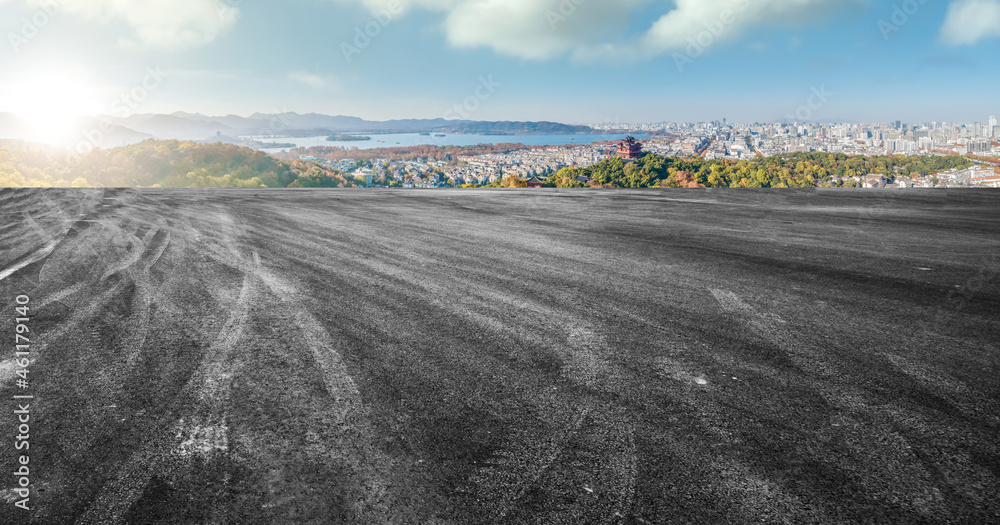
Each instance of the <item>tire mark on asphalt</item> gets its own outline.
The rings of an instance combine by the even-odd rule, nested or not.
[[[564,452],[567,443],[574,439],[590,412],[590,408],[583,408],[578,411],[555,436],[542,445],[534,438],[529,435],[510,443],[495,454],[486,467],[479,470],[473,477],[483,495],[482,500],[488,502],[497,502],[492,509],[491,523],[502,523],[515,508],[518,502],[538,483]]]
[[[96,297],[81,308],[74,311],[71,317],[62,323],[51,332],[46,334],[46,338],[33,346],[32,355],[29,360],[30,366],[35,364],[44,354],[49,345],[54,341],[60,341],[65,334],[75,329],[78,325],[91,320],[116,296],[124,289],[126,282],[119,282]],[[13,379],[13,375],[4,375],[0,372],[0,387],[4,386]]]
[[[236,252],[227,246],[213,258],[226,258],[227,266],[244,270],[244,283],[234,312],[214,342],[205,362],[185,389],[193,391],[199,401],[190,420],[182,420],[175,425],[174,444],[162,443],[139,452],[119,470],[102,494],[112,494],[112,502],[106,497],[91,503],[85,523],[118,523],[141,496],[153,474],[164,471],[176,479],[185,469],[184,461],[168,460],[163,456],[189,458],[227,452],[228,434],[223,406],[228,398],[232,372],[227,366],[233,361],[232,351],[240,341],[252,300],[252,290],[261,282],[284,300],[288,300],[293,288],[262,268],[259,255],[255,251],[252,263],[242,258],[233,260],[232,255]],[[350,464],[354,472],[363,478],[358,485],[366,488],[359,514],[383,523],[393,522],[387,513],[406,508],[402,501],[388,506],[384,503],[395,489],[381,478],[392,468],[392,461],[374,452],[360,458],[346,452],[358,449],[357,444],[376,441],[374,432],[366,422],[358,391],[338,353],[329,351],[334,348],[327,334],[310,314],[300,309],[295,315],[296,321],[321,370],[329,392],[343,407],[337,417],[354,429],[343,436],[339,446],[328,451],[337,462]]]
[[[192,413],[201,413],[206,424],[225,429],[225,405],[230,399],[232,377],[235,373],[234,364],[234,353],[246,329],[254,299],[258,293],[258,284],[254,272],[245,272],[240,291],[229,317],[209,348],[198,371],[191,378],[185,388],[192,390],[198,401],[198,405],[192,409]],[[201,431],[196,424],[191,433],[191,439],[198,444],[196,435]],[[194,448],[219,448],[208,443]],[[180,429],[184,428],[183,419],[179,424]],[[259,258],[254,251],[254,259],[259,262]],[[178,452],[185,456],[190,456],[179,449]]]
[[[478,488],[478,501],[494,503],[487,506],[490,523],[523,523],[527,518],[526,509],[535,508],[529,519],[536,522],[569,523],[581,521],[585,516],[593,522],[615,524],[627,522],[633,514],[638,478],[638,454],[635,441],[635,424],[615,408],[598,406],[580,408],[554,432],[541,428],[534,430],[520,428],[471,478]]]
[[[14,274],[18,271],[34,263],[42,260],[49,256],[53,252],[57,245],[57,243],[52,242],[43,248],[35,252],[9,268],[0,271],[0,282]]]
[[[345,405],[338,422],[361,409],[360,398],[360,392],[340,354],[336,349],[330,336],[313,316],[304,310],[299,310],[294,313],[294,318],[297,326],[320,370],[328,394],[339,402],[343,401]]]
[[[171,240],[171,232],[168,230],[160,230],[160,232],[165,232],[164,237],[165,237],[159,245],[157,245],[149,259],[144,266],[144,271],[148,272],[156,265],[170,244]],[[155,236],[153,240],[155,241]]]
[[[734,292],[718,289],[709,290],[720,304],[724,311],[730,314],[741,318],[757,331],[763,335],[767,335],[767,332],[786,324],[784,320],[779,316],[775,314],[763,314],[759,313],[741,299]]]
[[[116,468],[112,481],[105,484],[100,493],[76,523],[83,525],[97,525],[120,524],[128,511],[136,502],[147,485],[154,475],[168,475],[172,473],[160,460],[167,452],[165,439],[158,439],[135,454]]]
[[[603,337],[590,328],[579,323],[579,319],[570,312],[548,307],[535,301],[518,298],[507,292],[462,278],[455,278],[451,285],[458,285],[463,295],[455,298],[456,290],[426,277],[419,272],[408,273],[400,267],[387,264],[378,260],[365,260],[364,265],[381,274],[418,288],[420,292],[416,293],[396,288],[395,293],[405,293],[451,313],[469,320],[489,332],[517,341],[521,341],[528,347],[557,347],[559,357],[564,364],[562,372],[567,379],[597,390],[611,390],[622,372],[604,357],[612,352]],[[552,345],[519,328],[516,324],[494,314],[478,312],[474,305],[501,304],[510,306],[516,312],[529,313],[533,318],[552,325],[552,330],[545,330],[544,334],[565,333],[565,338],[561,338]],[[471,301],[472,295],[477,296],[475,301]]]
[[[30,230],[37,235],[42,243],[47,243],[52,239],[46,230],[40,226],[30,212],[24,211],[22,214]]]
[[[787,322],[776,314],[759,312],[731,291],[719,289],[709,289],[723,310],[759,338],[780,349],[800,371],[815,374],[824,378],[830,378],[836,375],[828,360],[816,349],[816,345],[804,334],[793,332],[787,328]]]
[[[558,353],[566,362],[564,373],[566,380],[596,389],[610,385],[608,378],[615,377],[617,370],[597,354],[597,350],[607,346],[603,338],[592,330],[579,324],[579,319],[570,314],[552,310],[530,300],[520,300],[493,289],[479,290],[475,294],[490,304],[507,304],[532,318],[555,317],[554,325],[562,319],[572,323],[572,328],[561,327],[552,331],[551,340],[531,339],[531,344],[566,348]],[[392,286],[393,293],[419,297],[421,301],[471,321],[505,339],[522,339],[525,334],[512,329],[507,319],[482,314],[468,307],[469,297],[455,297],[455,289],[443,288],[435,282],[414,281],[415,277],[407,274],[398,266],[390,266],[378,260],[362,259],[362,267],[373,269],[375,274],[388,278],[373,278],[373,272],[369,270],[355,276],[372,287],[386,287],[386,282],[399,280],[409,286],[415,285],[420,291],[406,290],[407,286]],[[533,391],[541,393],[541,397],[534,397],[526,401],[535,405],[552,420],[559,421],[566,410],[540,400],[553,392],[550,381],[528,387]],[[535,441],[549,443],[552,437],[546,436],[513,440],[521,445],[510,445],[510,451],[498,453],[510,455],[508,464],[517,468],[518,454],[523,454],[526,446],[530,448]],[[528,484],[527,491],[539,484],[522,478],[538,476],[538,466],[529,469],[519,470],[504,475],[511,485]],[[625,488],[620,490],[621,508],[626,508],[634,495],[634,474],[620,474],[621,484]],[[543,471],[555,469],[561,477],[566,466],[557,466],[539,459]],[[612,450],[634,450],[623,437]],[[621,465],[632,465],[637,460],[626,454]],[[544,450],[534,451],[535,457],[541,458],[547,454]],[[458,279],[460,288],[464,290],[464,280]],[[493,500],[495,496],[487,496],[479,500]],[[514,494],[515,501],[523,497],[523,490],[520,496]],[[556,459],[563,457],[556,449]],[[614,511],[607,511],[607,516],[613,516]],[[600,476],[596,470],[591,475]],[[633,472],[627,467],[624,472]]]
[[[547,342],[515,329],[521,316],[526,313],[536,323],[554,315],[552,309],[513,297],[506,301],[503,292],[495,292],[478,281],[474,287],[460,277],[445,285],[437,283],[413,264],[420,260],[414,253],[402,253],[391,245],[377,251],[378,258],[367,251],[363,253],[348,243],[338,243],[338,248],[342,248],[360,260],[361,265],[386,278],[373,280],[352,274],[352,278],[360,278],[375,286],[385,287],[387,282],[393,282],[392,292],[420,297],[421,301],[467,318],[487,330],[512,341],[520,340],[534,347]],[[579,324],[579,317],[568,314],[570,323],[562,326],[567,335],[563,343],[572,353],[584,349],[582,356],[569,356],[565,362],[567,377],[579,383],[594,385],[597,375],[586,372],[595,364],[596,353],[587,354],[586,349],[602,348],[600,335]],[[772,323],[783,329],[784,321],[776,316],[754,316],[749,306],[733,294],[722,293],[722,300],[737,317],[748,319],[749,325],[764,333]],[[713,428],[723,440],[732,438],[732,433],[726,433],[723,427]],[[484,303],[495,306],[483,312],[473,306]],[[460,295],[474,289],[476,297]],[[517,312],[513,315],[497,315],[497,311],[506,313]],[[784,343],[794,343],[790,334]],[[700,400],[692,398],[690,402],[696,406]],[[746,498],[762,497],[747,494]],[[763,487],[768,484],[762,481],[758,486]],[[656,327],[662,332],[670,332],[660,327]],[[623,444],[614,450],[626,448]],[[342,274],[343,268],[335,268]],[[699,449],[699,455],[707,452]],[[693,382],[700,378],[692,376]],[[615,517],[620,520],[628,518]]]
[[[356,276],[378,287],[385,287],[387,282],[399,282],[402,286],[392,286],[393,293],[406,295],[452,314],[466,319],[506,340],[517,341],[532,347],[560,347],[559,358],[564,361],[563,374],[567,380],[595,389],[611,391],[622,374],[603,354],[611,354],[612,350],[600,334],[579,322],[579,317],[561,307],[551,308],[530,299],[524,299],[493,287],[483,287],[481,282],[460,278],[451,278],[447,284],[438,282],[408,263],[418,257],[417,253],[394,250],[389,257],[374,257],[358,255],[354,259],[366,270]],[[473,307],[479,304],[499,305],[501,311],[511,313],[516,317],[527,316],[534,319],[551,319],[553,330],[540,330],[548,335],[543,340],[521,330],[505,316],[496,316]],[[605,509],[608,519],[621,519],[613,513],[624,514],[635,494],[635,471],[630,467],[613,471],[626,473],[618,476],[621,488],[617,489],[619,505],[616,510]],[[538,467],[529,472],[509,474],[510,483],[528,485],[518,495],[515,488],[511,509],[526,491],[537,485]],[[630,436],[615,442],[614,451],[629,451],[620,462],[621,465],[635,465],[634,448],[627,445],[634,439]],[[511,452],[511,464],[519,460],[515,454],[523,453],[524,443]],[[541,406],[544,413],[553,414],[558,421],[559,409]],[[343,247],[349,254],[358,251],[357,247],[346,243]],[[542,460],[542,472],[550,470],[555,466]],[[561,454],[557,449],[552,461],[557,461]],[[536,481],[520,479],[525,476],[531,477]],[[372,274],[382,277],[373,281]],[[561,465],[557,476],[563,476]],[[474,294],[473,298],[459,293]],[[337,271],[341,273],[346,269],[338,267]],[[395,258],[404,258],[393,264]],[[591,475],[600,476],[595,470]],[[540,458],[545,452],[538,452]]]
[[[822,396],[841,410],[832,418],[830,426],[823,431],[824,438],[836,446],[837,455],[825,461],[835,461],[838,469],[846,474],[853,485],[860,487],[870,499],[911,512],[931,520],[945,510],[941,489],[948,490],[948,485],[940,483],[935,474],[937,467],[925,464],[920,455],[928,453],[926,442],[935,443],[932,454],[943,454],[938,465],[947,465],[952,472],[960,472],[964,482],[982,481],[988,473],[974,465],[969,459],[967,452],[953,442],[947,444],[941,443],[943,434],[951,434],[956,441],[962,441],[962,436],[954,435],[952,429],[945,430],[939,422],[930,423],[928,427],[934,428],[934,437],[927,436],[927,430],[917,420],[923,422],[923,418],[914,412],[876,402],[870,402],[858,395],[842,394],[836,398],[824,388],[820,390]],[[913,443],[912,435],[921,436],[921,443]],[[951,449],[946,458],[943,453],[944,449]],[[873,470],[871,465],[879,465],[879,469]]]
[[[107,272],[101,277],[102,281],[120,272],[125,272],[136,288],[133,298],[129,325],[122,335],[124,341],[120,346],[126,354],[125,371],[131,371],[146,341],[151,320],[150,316],[153,300],[154,290],[151,282],[150,271],[159,260],[169,245],[171,237],[170,231],[157,227],[149,229],[142,239],[132,239],[138,246],[133,254],[120,264],[115,265],[115,272]]]
[[[13,379],[15,375],[17,358],[8,358],[0,362],[0,385],[4,385]]]
[[[885,406],[877,410],[892,422],[892,427],[908,447],[908,451],[916,458],[934,484],[927,483],[913,499],[913,504],[921,514],[932,516],[935,510],[939,516],[950,516],[960,513],[970,506],[983,506],[996,499],[988,495],[1000,493],[1000,476],[972,457],[967,436],[963,431],[923,414],[907,412],[897,407]],[[944,501],[943,494],[948,494],[948,502]],[[995,457],[997,450],[994,445],[992,453]],[[883,486],[874,490],[884,490]],[[979,490],[969,490],[975,486]]]
[[[624,464],[621,469],[624,478],[621,483],[617,501],[617,506],[612,516],[614,518],[611,522],[617,525],[624,523],[628,516],[632,515],[636,496],[638,476],[638,456],[635,441],[635,426],[628,423],[623,453],[624,457]]]
[[[565,364],[562,372],[568,379],[595,389],[611,390],[613,382],[609,378],[612,372],[612,365],[601,355],[609,352],[609,347],[602,337],[591,328],[578,324],[561,324],[566,327],[568,332],[564,349],[561,353]],[[568,318],[563,322],[572,323]]]
[[[41,309],[48,305],[60,302],[82,291],[87,285],[87,283],[81,282],[62,289],[56,292],[44,294],[37,307]]]
[[[122,259],[116,263],[109,266],[99,280],[103,281],[115,274],[125,271],[140,261],[143,255],[149,250],[151,242],[156,235],[160,231],[159,228],[148,230],[142,239],[118,227],[120,237],[124,237],[130,248],[129,253]]]
[[[228,319],[210,346],[199,368],[182,389],[182,397],[194,396],[197,404],[188,411],[194,416],[189,422],[183,418],[176,422],[168,433],[154,437],[141,449],[117,467],[116,471],[80,520],[84,524],[119,524],[139,499],[154,474],[174,478],[189,467],[198,456],[228,452],[228,429],[225,423],[225,405],[228,401],[233,370],[231,355],[245,328],[255,290],[255,281],[253,273],[245,273],[238,298]]]
[[[130,373],[141,353],[147,337],[150,323],[150,315],[153,299],[153,289],[148,272],[163,253],[169,243],[169,230],[162,235],[163,231],[158,228],[151,228],[141,239],[120,229],[118,234],[126,238],[131,248],[130,252],[118,262],[111,265],[97,281],[102,282],[113,276],[120,275],[126,280],[130,280],[134,288],[131,298],[128,317],[118,328],[120,340],[117,346],[124,355],[123,365],[116,370],[122,379]],[[115,380],[116,384],[124,384],[124,380]],[[143,264],[139,264],[145,257],[149,259]],[[160,237],[159,244],[156,237]]]
[[[1000,417],[995,413],[990,413],[990,408],[995,408],[992,401],[977,390],[971,389],[960,380],[947,376],[930,368],[900,356],[886,352],[880,352],[878,354],[890,362],[892,366],[924,388],[942,398],[955,407],[967,414],[990,421],[995,425],[1000,425]]]
[[[43,264],[39,272],[40,289],[44,290],[47,286],[63,281],[86,282],[91,285],[95,284],[107,264],[113,264],[113,260],[108,260],[118,253],[118,247],[113,243],[118,226],[109,219],[82,219],[75,222],[62,233],[53,254]],[[79,266],[88,265],[84,269]],[[94,257],[99,261],[93,261]]]
[[[91,319],[98,310],[102,309],[129,284],[128,280],[122,280],[100,294],[81,309],[77,309],[72,316],[52,332],[46,335],[46,340],[39,343],[29,362],[33,365],[48,346],[46,341],[58,341],[65,334],[80,324]],[[149,286],[145,279],[133,280],[138,292],[134,295],[132,312],[137,310],[138,320],[138,327],[127,327],[123,330],[126,343],[127,358],[124,369],[115,369],[122,373],[131,368],[145,339],[149,318]],[[58,246],[71,251],[74,245],[97,246],[107,242],[104,238],[108,231],[118,229],[115,225],[102,221],[104,231],[93,233],[93,228],[88,226],[68,244],[63,241],[55,243],[7,271],[0,273],[0,281],[23,267],[45,259],[46,263],[38,273],[59,273],[49,267],[50,257]],[[94,281],[101,267],[101,263],[95,263],[89,269],[89,274],[82,281],[60,289],[55,280],[47,278],[31,295],[37,295],[41,289],[43,298],[38,307],[61,301],[94,285]],[[5,368],[0,367],[0,385],[4,385],[13,379],[13,375],[7,373]],[[144,268],[144,274],[162,254],[166,247],[166,241],[154,254],[154,261]],[[110,264],[114,267],[129,268],[124,262],[133,260],[133,255],[128,255],[122,262]],[[46,292],[49,287],[54,287],[59,291],[53,292]],[[106,258],[109,252],[102,252]],[[135,238],[135,242],[143,242]]]
[[[737,460],[730,460],[726,462],[715,461],[707,468],[720,484],[714,490],[718,495],[735,504],[736,510],[742,519],[732,521],[740,523],[760,522],[773,523],[847,523],[843,520],[832,519],[817,505],[802,500],[777,483],[757,473],[750,467]]]
[[[580,324],[579,317],[558,308],[551,308],[530,299],[524,300],[491,287],[473,286],[471,282],[461,278],[448,280],[451,287],[422,277],[424,272],[407,272],[405,263],[391,265],[381,257],[356,257],[363,270],[359,274],[338,265],[337,273],[349,272],[350,276],[377,288],[386,287],[389,282],[399,282],[401,286],[392,286],[393,293],[412,297],[444,311],[469,320],[491,332],[514,345],[519,341],[525,345],[563,348],[558,353],[565,363],[563,373],[567,380],[590,388],[610,390],[621,371],[600,354],[602,349],[611,354],[610,347],[600,334]],[[548,334],[544,340],[514,329],[515,324],[505,316],[499,317],[480,312],[473,305],[483,303],[500,306],[501,311],[512,312],[518,317],[526,316],[533,319],[552,318],[553,330],[539,330]],[[526,399],[554,421],[559,421],[566,410],[540,400],[553,392],[551,382],[544,381],[527,388],[532,391],[541,393],[541,397]],[[626,508],[634,496],[635,486],[634,474],[620,474],[622,509]],[[532,483],[519,478],[537,474],[537,468],[507,475],[511,484]],[[614,451],[635,450],[627,445],[632,438],[623,438],[612,447]],[[626,454],[620,464],[633,465],[637,460]],[[535,441],[547,442],[552,436],[542,436],[537,439],[523,439],[524,443]],[[512,454],[523,453],[525,444],[516,447],[511,445]],[[470,293],[474,289],[474,297],[456,295],[456,292]],[[566,466],[558,466],[559,477]],[[606,515],[612,517],[615,511],[607,510]],[[545,455],[543,451],[536,453],[537,458]],[[512,456],[511,463],[518,461],[517,456]],[[558,326],[562,319],[568,326]],[[623,472],[632,472],[630,468],[625,468]],[[591,475],[600,476],[595,470]],[[491,496],[482,499],[495,499]]]
[[[402,471],[398,459],[391,458],[377,448],[365,445],[377,441],[377,432],[371,422],[371,415],[363,403],[360,391],[335,341],[318,320],[297,302],[298,292],[295,286],[278,277],[262,265],[259,255],[255,252],[251,273],[265,285],[289,309],[296,328],[319,371],[326,391],[336,407],[332,419],[335,424],[325,430],[335,443],[317,443],[319,453],[339,465],[346,465],[353,476],[357,477],[357,485],[365,488],[355,503],[357,515],[367,523],[395,523],[395,516],[418,516],[411,500],[402,496],[397,485],[402,478],[407,486],[413,484]],[[288,498],[266,502],[265,507],[277,507],[290,502]]]
[[[577,434],[571,445],[571,457],[567,457],[560,469],[562,475],[550,481],[551,494],[571,494],[586,491],[585,498],[572,503],[566,503],[549,518],[554,522],[570,522],[593,516],[595,521],[612,524],[622,523],[632,514],[638,479],[638,455],[635,443],[635,425],[631,418],[615,407],[598,406],[591,413],[589,420]]]
[[[776,323],[777,316],[759,313],[733,293],[722,290],[710,290],[725,311],[743,322],[751,332],[782,349],[800,371],[818,374],[819,378],[801,377],[788,377],[774,369],[738,364],[743,368],[756,369],[775,380],[812,391],[837,411],[835,417],[821,419],[823,434],[846,449],[850,459],[838,458],[838,468],[851,473],[853,482],[863,487],[871,497],[882,499],[884,503],[898,505],[923,516],[929,516],[940,510],[941,498],[935,495],[932,474],[913,452],[900,426],[892,424],[893,418],[871,416],[883,402],[871,399],[871,393],[836,380],[831,367],[807,337],[792,333],[784,327],[785,322]],[[779,495],[766,479],[738,475],[726,482],[739,485],[741,479],[758,480],[737,490],[741,507],[750,517],[774,505],[784,506],[786,516],[800,504],[792,500],[773,501],[764,505],[760,501],[767,501],[771,494]],[[877,476],[883,471],[870,472],[871,464],[886,465],[899,474],[893,484]],[[897,367],[909,368],[911,373],[920,374],[917,370],[899,357],[880,354]],[[895,492],[906,494],[908,499],[896,502]]]
[[[376,448],[360,445],[377,441],[377,433],[370,421],[371,417],[362,400],[361,394],[331,336],[313,316],[303,309],[297,309],[293,316],[301,335],[319,368],[328,394],[337,407],[334,417],[335,426],[327,431],[334,433],[335,445],[325,444],[325,455],[339,464],[346,464],[364,491],[360,496],[362,500],[356,503],[358,516],[367,523],[393,523],[393,516],[416,516],[416,509],[411,507],[412,503],[402,497],[390,481],[401,478],[397,462]]]

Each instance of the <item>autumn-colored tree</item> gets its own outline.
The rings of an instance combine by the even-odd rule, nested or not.
[[[506,188],[527,188],[527,180],[523,178],[519,177],[515,175],[510,175],[503,178],[501,182],[501,187]]]
[[[683,171],[678,171],[674,177],[678,188],[704,188],[705,186],[700,184],[692,172],[681,170]]]

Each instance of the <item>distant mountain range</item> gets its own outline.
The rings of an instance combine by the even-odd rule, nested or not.
[[[229,115],[217,117],[181,112],[171,114],[136,114],[126,118],[108,117],[90,117],[81,119],[77,124],[78,131],[68,134],[75,139],[64,139],[64,143],[54,145],[74,147],[85,141],[103,148],[135,143],[150,138],[163,139],[202,140],[221,135],[230,137],[251,136],[287,136],[291,137],[320,136],[341,133],[454,133],[467,134],[544,134],[593,133],[593,128],[549,122],[494,122],[463,120],[417,119],[382,121],[368,121],[357,117],[291,113],[271,114],[256,113],[248,117]],[[9,113],[0,113],[0,138],[38,140],[39,134],[30,124]]]

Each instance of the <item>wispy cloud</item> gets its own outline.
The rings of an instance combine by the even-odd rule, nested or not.
[[[234,25],[239,17],[238,1],[214,0],[59,0],[63,10],[104,23],[120,21],[126,23],[132,34],[122,36],[118,42],[125,47],[178,49],[196,48],[212,42],[220,33]],[[53,0],[29,0],[32,4],[40,5]]]
[[[1000,0],[954,0],[949,6],[944,24],[941,29],[941,38],[945,43],[955,46],[975,44],[983,39],[994,37],[1000,37]]]
[[[333,77],[327,76],[323,76],[303,70],[298,70],[296,71],[292,71],[287,74],[287,78],[290,80],[315,89],[321,89],[329,87],[333,87],[336,85],[336,81]]]

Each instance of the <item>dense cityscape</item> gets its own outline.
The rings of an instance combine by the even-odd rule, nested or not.
[[[701,123],[663,123],[641,124],[602,123],[590,125],[593,129],[610,133],[634,133],[640,135],[643,151],[669,157],[696,158],[708,161],[751,161],[758,158],[814,152],[855,156],[959,156],[967,158],[972,165],[965,169],[952,169],[919,177],[903,176],[896,178],[884,173],[857,173],[849,176],[857,187],[1000,187],[1000,141],[1000,127],[995,116],[990,116],[986,122],[954,123],[943,122],[870,124],[768,123],[736,124],[726,120]],[[378,159],[372,162],[358,162],[348,157],[325,161],[327,165],[353,175],[367,185],[371,183],[412,187],[431,187],[496,184],[505,177],[544,178],[564,168],[587,168],[616,155],[616,143],[599,143],[544,147],[526,147],[505,152],[440,158],[418,157],[411,160]],[[323,161],[323,157],[312,150],[297,156],[300,160]]]

